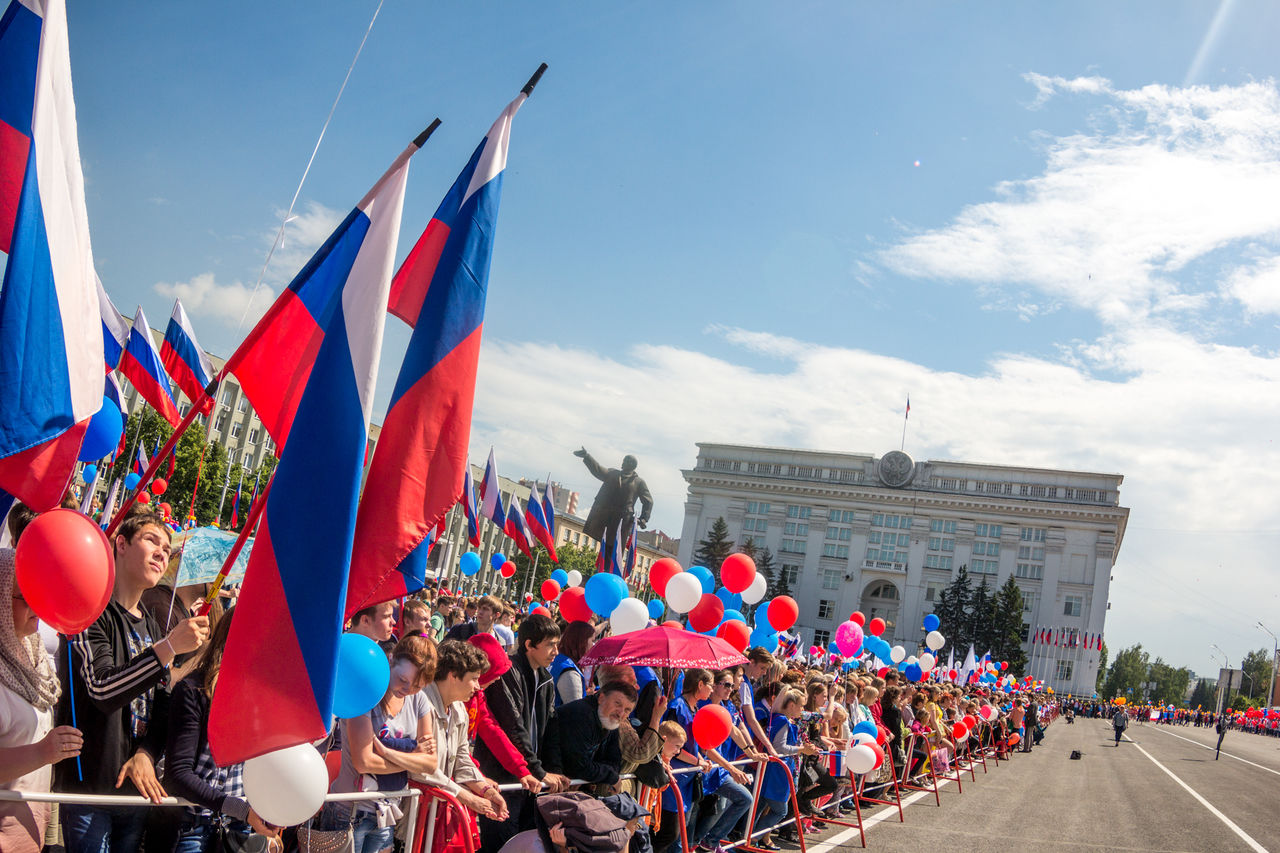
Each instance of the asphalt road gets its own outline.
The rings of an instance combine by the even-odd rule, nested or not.
[[[1073,725],[1059,720],[1049,728],[1043,743],[1030,755],[1017,754],[1012,762],[977,770],[977,782],[964,773],[961,793],[953,782],[941,788],[942,805],[936,805],[932,794],[913,794],[902,824],[895,809],[883,806],[865,816],[868,850],[919,853],[923,850],[972,851],[1163,851],[1280,852],[1280,739],[1228,732],[1220,759],[1214,760],[1215,733],[1210,729],[1130,724],[1125,740],[1116,748],[1109,721],[1078,718]],[[818,853],[861,848],[857,830],[835,827],[807,837],[807,853]],[[1071,750],[1081,750],[1082,760],[1069,760]]]

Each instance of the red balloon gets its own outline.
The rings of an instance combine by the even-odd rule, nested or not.
[[[700,600],[688,614],[689,623],[696,631],[703,632],[715,629],[720,623],[724,615],[724,605],[722,600],[714,594],[704,593]]]
[[[674,620],[669,620],[662,623],[662,627],[670,628],[678,630],[683,630],[685,626],[678,621]]]
[[[500,570],[500,573],[503,578],[510,578],[516,573],[516,566],[514,562],[508,559],[502,566]]]
[[[768,604],[767,617],[770,626],[776,631],[786,631],[796,623],[799,613],[799,609],[795,600],[789,596],[777,596]]]
[[[325,763],[329,774],[330,786],[336,780],[341,768],[341,749],[335,749],[325,754]]]
[[[1007,741],[1010,747],[1015,746],[1020,742],[1021,736],[1016,732],[1009,734]]]
[[[594,614],[585,602],[585,589],[580,586],[563,590],[559,599],[560,614],[569,622],[589,622]]]
[[[722,584],[730,593],[740,593],[748,589],[755,578],[757,570],[754,560],[750,556],[740,553],[735,553],[727,557],[721,565],[720,574]]]
[[[524,598],[526,602],[530,602],[532,601],[534,597],[532,593],[526,593],[524,597]]]
[[[550,617],[551,615],[550,611],[546,607],[538,606],[533,609],[530,613],[530,615],[540,615]]]
[[[880,767],[884,760],[884,751],[880,742],[879,737],[882,736],[882,730],[878,729],[878,736],[877,743],[867,743],[866,746],[872,750],[876,756],[876,761],[873,769]]]
[[[1003,671],[1007,670],[1009,665],[1007,661],[1003,661],[1000,663],[1000,667],[1001,671]]]
[[[865,626],[865,615],[860,611],[856,611],[850,616],[850,620],[861,626]]]
[[[158,509],[166,515],[170,515],[172,512],[172,508],[170,504],[166,502],[162,502],[158,504]]]
[[[145,492],[142,492],[138,494],[136,499],[138,504],[149,504],[151,500],[151,496]]]
[[[750,631],[745,623],[737,620],[731,620],[722,624],[716,632],[716,636],[724,640],[740,652],[745,652],[750,639]]]
[[[964,723],[957,721],[952,727],[952,736],[957,740],[962,740],[967,736],[968,730]]]
[[[954,669],[950,669],[948,673],[949,678],[954,681],[958,676],[958,671]]]
[[[880,668],[877,672],[877,676],[883,679],[885,675],[889,670],[888,666]]]
[[[540,591],[542,598],[546,601],[553,601],[561,594],[561,588],[559,583],[553,579],[548,579],[543,581],[540,587]]]
[[[977,727],[978,721],[974,715],[970,714],[964,717],[963,719],[967,727],[971,730]]]
[[[168,484],[164,478],[155,478],[151,484],[150,488],[152,493],[156,495],[161,495],[166,491]]]
[[[722,745],[729,736],[732,725],[732,720],[728,710],[722,706],[713,704],[704,706],[697,711],[692,722],[692,730],[696,743],[704,749],[715,749]]]
[[[875,616],[867,627],[867,632],[873,636],[879,636],[884,632],[886,625],[883,619]]]
[[[650,584],[658,595],[665,597],[665,591],[668,581],[683,570],[679,563],[673,558],[667,557],[656,560],[650,568],[649,575]]]
[[[28,525],[19,541],[15,555],[17,587],[28,604],[41,620],[63,634],[77,634],[92,624],[105,609],[111,597],[115,576],[112,550],[104,533],[92,520],[74,510],[60,508],[40,514]]]

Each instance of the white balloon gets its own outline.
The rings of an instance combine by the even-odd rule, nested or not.
[[[314,746],[308,743],[280,749],[245,761],[243,771],[243,784],[246,798],[251,806],[266,822],[280,826],[292,826],[300,824],[315,814],[322,806],[329,786],[328,773],[324,760]]]
[[[902,662],[905,658],[906,655],[904,647],[900,645],[896,645],[891,648],[890,654],[892,663],[896,664]]]
[[[928,672],[936,666],[936,657],[927,651],[920,656],[918,662],[923,671]]]
[[[876,743],[876,737],[865,732],[858,732],[852,736],[852,745],[855,746],[867,743]]]
[[[906,663],[911,664],[918,663],[919,659],[913,655],[906,658]]]
[[[666,600],[669,608],[677,613],[687,613],[695,607],[701,599],[703,592],[702,584],[698,577],[688,572],[682,572],[671,578],[666,587]]]
[[[744,603],[753,605],[761,601],[764,597],[767,591],[767,581],[762,573],[757,573],[751,584],[741,594]]]
[[[649,616],[647,607],[644,602],[632,597],[627,597],[621,602],[609,616],[610,626],[614,634],[622,634],[641,630],[647,627]]]
[[[570,587],[576,587],[582,584],[582,573],[575,569],[567,572],[567,585]]]
[[[941,633],[937,631],[931,631],[926,636],[925,643],[928,648],[933,651],[937,651],[945,645],[945,639]]]
[[[877,758],[874,752],[867,745],[858,745],[847,749],[846,754],[846,766],[850,773],[861,774],[870,772],[875,766]]]

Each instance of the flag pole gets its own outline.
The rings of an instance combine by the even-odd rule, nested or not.
[[[214,580],[196,615],[207,615],[212,605],[213,600],[217,597],[244,545],[254,528],[265,506],[274,477],[272,477],[263,491],[261,498],[250,510],[244,526],[238,535],[219,573]]]
[[[905,435],[909,418],[910,404],[908,394],[906,408],[904,414],[904,423],[902,431],[902,436],[900,446],[900,451],[905,450]]]
[[[221,494],[216,521],[219,526],[221,525],[221,515],[224,508],[226,495],[229,486],[230,462],[228,459],[228,464],[224,480],[224,486]]]

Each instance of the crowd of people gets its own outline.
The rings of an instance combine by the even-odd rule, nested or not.
[[[0,550],[0,590],[10,594],[13,608],[0,608],[0,786],[23,791],[139,795],[157,804],[174,795],[192,804],[179,809],[63,803],[60,808],[31,801],[0,803],[0,850],[9,851],[224,851],[256,837],[264,849],[318,849],[335,836],[348,838],[354,853],[465,850],[468,837],[482,853],[537,853],[575,847],[575,832],[618,840],[622,850],[693,853],[723,849],[752,829],[761,848],[774,850],[853,812],[860,797],[868,805],[898,784],[919,786],[951,769],[967,745],[1033,748],[1055,710],[1052,696],[1002,693],[993,686],[910,681],[894,667],[876,670],[778,656],[763,648],[748,648],[745,664],[715,671],[584,664],[591,649],[609,630],[606,621],[570,622],[522,611],[494,597],[462,598],[434,588],[399,603],[382,603],[353,614],[347,629],[379,642],[389,656],[390,682],[379,704],[361,717],[337,720],[319,748],[331,769],[331,793],[368,793],[363,800],[330,802],[301,829],[273,826],[256,813],[245,793],[242,765],[218,767],[209,748],[206,725],[235,606],[216,606],[206,615],[191,615],[201,596],[156,589],[171,561],[170,531],[161,517],[143,508],[125,519],[114,538],[115,588],[106,610],[90,628],[48,650],[15,582],[13,550]],[[428,839],[425,820],[409,821],[399,791],[425,785],[462,806],[439,811]],[[862,775],[854,774],[845,759],[860,725],[883,746],[884,763]],[[709,704],[722,707],[730,723],[722,743],[697,737],[695,717]],[[988,721],[967,744],[953,734],[966,717]],[[8,519],[15,542],[32,516],[18,509]]]

